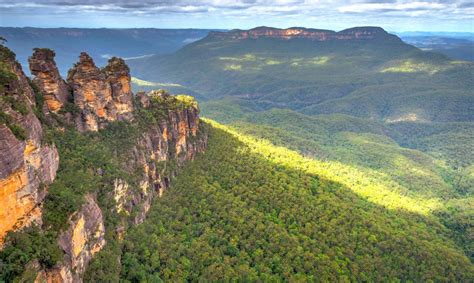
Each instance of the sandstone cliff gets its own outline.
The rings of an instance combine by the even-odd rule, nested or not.
[[[69,91],[68,87],[60,75],[54,59],[55,55],[53,50],[41,48],[35,49],[33,55],[28,60],[31,73],[34,77],[33,81],[43,93],[46,110],[56,113],[67,103],[69,95]]]
[[[101,210],[97,204],[94,196],[88,194],[85,198],[85,203],[80,210],[71,217],[68,230],[67,230],[60,235],[59,244],[65,253],[65,260],[63,265],[68,267],[72,275],[73,281],[82,281],[82,275],[85,271],[92,257],[104,247],[105,243],[105,229],[104,222]],[[63,281],[69,281],[66,277]]]
[[[156,91],[134,95],[131,90],[129,69],[122,59],[112,58],[104,69],[99,69],[87,53],[81,53],[79,62],[69,71],[67,83],[60,76],[54,61],[54,52],[47,49],[36,49],[30,60],[30,68],[34,77],[33,84],[40,90],[36,94],[18,64],[6,48],[1,47],[10,57],[2,58],[2,69],[11,73],[11,77],[1,85],[0,162],[0,206],[4,208],[0,212],[0,239],[10,230],[16,230],[34,221],[41,225],[42,205],[48,192],[46,186],[54,181],[60,160],[67,164],[69,157],[59,154],[54,145],[43,141],[43,128],[47,127],[56,135],[76,130],[82,132],[89,131],[94,132],[108,128],[113,122],[116,131],[127,130],[131,134],[124,136],[133,145],[125,148],[110,148],[117,156],[118,163],[109,164],[110,160],[101,160],[97,168],[89,167],[83,168],[90,178],[101,180],[96,187],[88,187],[84,195],[70,190],[71,203],[82,199],[80,207],[67,213],[67,222],[59,228],[52,240],[53,246],[58,246],[63,257],[53,265],[45,266],[34,254],[25,268],[25,274],[36,273],[36,282],[81,282],[90,262],[96,254],[103,249],[107,242],[106,231],[111,239],[120,238],[129,226],[143,222],[154,198],[160,196],[185,162],[194,158],[196,154],[205,150],[207,137],[200,127],[198,106],[192,98],[185,96],[174,97],[163,91]],[[100,132],[86,135],[92,143],[102,136]],[[44,126],[38,118],[42,113],[54,113],[49,119],[43,120]],[[71,94],[75,107],[65,107]],[[63,208],[58,208],[48,215],[59,215]],[[66,201],[58,204],[68,206],[68,196],[61,196]],[[43,230],[51,229],[51,224],[43,224]],[[35,103],[44,99],[43,109]],[[58,181],[63,178],[59,169]],[[122,174],[134,177],[126,179]],[[66,125],[58,128],[58,123]]]
[[[52,182],[55,178],[59,163],[58,154],[54,145],[49,145],[43,142],[43,127],[33,111],[36,106],[35,94],[29,84],[27,79],[20,66],[15,60],[14,54],[4,47],[0,46],[1,65],[0,110],[0,244],[7,231],[24,226],[32,222],[41,220],[41,211],[40,207],[46,192],[46,186]]]
[[[75,121],[79,131],[96,131],[105,127],[110,121],[123,120],[130,121],[133,117],[133,110],[129,71],[123,60],[115,58],[111,59],[104,70],[100,70],[95,64],[92,58],[86,53],[81,53],[79,62],[69,71],[67,81],[72,89],[74,100],[74,104],[79,108],[80,112]]]
[[[132,110],[133,112],[133,106],[131,86],[131,80],[130,71],[128,67],[125,63],[123,59],[114,57],[109,60],[107,65],[103,70],[106,76],[108,84],[111,86],[113,104],[116,110],[116,119],[120,120],[129,121],[133,119]]]
[[[396,36],[391,35],[381,28],[377,27],[358,27],[344,30],[337,32],[329,30],[311,29],[296,27],[284,29],[265,27],[259,27],[249,30],[232,30],[228,32],[210,32],[208,38],[238,40],[264,38],[270,38],[286,40],[302,38],[315,41],[354,40],[372,40],[381,38],[399,40]]]
[[[105,238],[105,227],[102,212],[96,202],[95,196],[88,194],[85,198],[85,203],[78,212],[72,215],[69,221],[67,230],[61,233],[58,241],[61,248],[64,252],[64,260],[56,266],[47,270],[41,270],[41,267],[37,265],[32,269],[38,270],[35,282],[82,282],[82,276],[89,263],[93,256],[103,248],[106,243]]]
[[[114,198],[116,202],[117,211],[130,214],[134,208],[139,208],[133,221],[136,225],[143,221],[154,196],[160,196],[169,185],[170,179],[175,174],[178,167],[188,160],[193,160],[196,154],[205,150],[207,143],[207,135],[198,136],[199,126],[199,110],[196,105],[191,105],[185,108],[166,111],[166,116],[149,125],[149,129],[140,136],[132,150],[132,154],[126,167],[133,168],[143,168],[143,175],[139,183],[141,190],[137,192],[132,190],[128,184],[122,180],[117,180],[114,184]],[[153,92],[147,93],[138,93],[137,98],[140,102],[139,107],[148,108],[156,107],[159,102],[152,102],[157,99],[172,100],[177,99],[162,92]]]

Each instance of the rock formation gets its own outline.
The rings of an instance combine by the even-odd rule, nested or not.
[[[327,30],[311,29],[296,27],[284,29],[265,27],[258,27],[250,30],[232,30],[228,32],[209,32],[209,38],[239,40],[247,39],[266,38],[270,38],[286,40],[301,38],[317,41],[348,40],[369,40],[383,37],[397,38],[389,34],[381,28],[377,27],[359,27],[348,29],[338,32]]]
[[[117,233],[119,239],[130,225],[143,222],[154,198],[161,195],[183,164],[205,150],[208,138],[199,125],[199,110],[196,103],[189,97],[174,97],[163,91],[137,94],[136,107],[153,117],[143,125],[134,120],[134,116],[147,119],[134,112],[134,99],[131,91],[129,69],[122,59],[112,58],[104,69],[97,68],[91,57],[85,53],[81,53],[79,62],[69,71],[67,83],[62,80],[55,64],[53,51],[46,49],[37,49],[29,59],[31,71],[35,77],[33,82],[41,93],[35,93],[13,55],[7,48],[0,46],[1,71],[0,100],[0,214],[0,241],[4,238],[6,232],[21,228],[34,221],[41,224],[42,204],[47,193],[47,186],[54,181],[60,158],[55,146],[43,141],[43,128],[46,124],[50,129],[59,125],[52,120],[59,119],[63,123],[71,123],[73,116],[76,128],[80,131],[96,131],[105,127],[114,121],[127,121],[140,129],[137,135],[127,137],[135,139],[132,147],[126,149],[127,159],[120,165],[125,172],[132,172],[138,181],[130,184],[119,176],[111,183],[105,199],[110,199],[114,211],[121,219],[112,229]],[[84,197],[82,206],[68,217],[67,225],[58,232],[57,242],[64,254],[63,260],[51,268],[47,268],[36,259],[27,264],[28,274],[36,274],[36,282],[80,282],[93,256],[106,245],[104,212],[96,200],[96,192],[92,191]],[[35,114],[41,115],[45,113],[55,113],[42,124]],[[68,100],[71,91],[75,106],[72,110],[65,106]],[[38,109],[35,101],[43,95],[45,104],[43,109]]]
[[[67,81],[72,89],[74,99],[74,103],[78,108],[80,112],[75,121],[79,131],[96,131],[106,126],[110,121],[123,120],[130,121],[133,117],[133,113],[132,96],[130,84],[130,77],[128,68],[121,59],[112,58],[107,66],[102,70],[98,69],[89,54],[81,53],[79,62],[69,71]]]
[[[128,67],[125,63],[123,59],[114,57],[109,60],[108,65],[104,69],[107,80],[111,87],[112,92],[112,96],[117,115],[117,119],[120,120],[130,121],[133,117],[132,113],[133,109],[133,104],[131,86],[131,80],[130,71]]]
[[[2,59],[1,69],[2,73],[2,85],[0,85],[0,208],[0,242],[2,241],[7,231],[25,226],[32,222],[41,220],[41,211],[40,207],[46,192],[46,186],[52,182],[55,178],[59,163],[58,153],[54,145],[49,145],[42,142],[43,134],[42,125],[33,112],[33,108],[36,107],[34,92],[20,66],[15,60],[14,54],[4,47],[0,45],[0,55]]]
[[[53,50],[42,48],[35,49],[33,55],[28,60],[31,73],[34,77],[33,81],[43,93],[45,105],[49,111],[56,113],[67,103],[69,95],[68,87],[60,75],[58,69],[54,60],[55,54]]]
[[[80,210],[71,217],[68,230],[62,233],[59,238],[59,244],[65,253],[65,259],[63,265],[69,272],[66,271],[64,274],[72,274],[72,278],[74,282],[80,282],[88,264],[94,255],[104,247],[105,243],[105,229],[104,222],[101,210],[95,201],[95,197],[88,194],[85,198],[85,203]],[[68,282],[68,277],[62,278],[64,282]]]
[[[132,157],[128,162],[129,168],[143,168],[143,175],[140,182],[140,192],[134,192],[128,184],[122,180],[117,180],[114,184],[114,196],[118,213],[124,211],[129,215],[134,208],[140,207],[133,222],[136,224],[143,222],[152,200],[156,195],[160,196],[169,186],[169,180],[176,173],[176,169],[170,170],[171,163],[175,163],[179,167],[186,161],[194,159],[196,154],[205,150],[207,143],[207,135],[199,135],[199,109],[195,106],[190,106],[184,109],[178,110],[168,111],[167,117],[153,125],[150,125],[149,130],[141,135],[136,145],[132,150]],[[142,93],[137,94],[138,98],[141,102],[143,108],[154,107],[150,105],[150,99],[157,95],[161,96],[165,94],[152,91],[148,94]],[[175,99],[171,97],[168,99]]]
[[[102,249],[106,243],[105,238],[105,227],[102,212],[96,201],[95,196],[89,194],[85,198],[85,202],[81,209],[71,216],[68,225],[68,229],[59,236],[58,244],[64,252],[64,261],[51,269],[44,270],[36,263],[30,266],[30,270],[37,270],[35,282],[39,283],[46,282],[56,283],[63,282],[82,282],[83,275],[89,263],[92,259],[94,255]]]

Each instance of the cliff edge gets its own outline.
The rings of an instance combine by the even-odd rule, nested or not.
[[[71,68],[66,81],[61,78],[54,60],[54,51],[47,49],[35,49],[29,61],[33,79],[28,80],[11,51],[1,45],[0,119],[0,239],[5,247],[0,253],[0,264],[6,268],[0,273],[0,280],[22,280],[33,274],[35,282],[81,282],[92,259],[111,241],[120,241],[129,226],[143,222],[154,198],[161,196],[184,164],[206,149],[207,135],[200,122],[198,105],[193,98],[185,95],[173,96],[162,90],[132,94],[129,69],[122,59],[113,57],[103,69],[98,68],[88,53],[81,53],[78,62]],[[26,238],[42,242],[38,245],[26,246],[20,242]],[[11,259],[11,254],[20,251],[26,255],[23,259]]]

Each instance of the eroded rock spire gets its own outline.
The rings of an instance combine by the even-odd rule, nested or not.
[[[28,60],[31,73],[34,77],[33,81],[43,94],[45,105],[49,111],[56,113],[67,103],[69,92],[68,87],[60,75],[58,69],[54,60],[55,52],[46,48],[36,48],[32,56]]]
[[[108,122],[119,120],[129,120],[133,119],[133,109],[129,70],[123,60],[118,58],[112,58],[107,66],[102,70],[97,67],[92,59],[87,53],[83,52],[79,57],[79,61],[73,68],[69,70],[67,81],[72,90],[74,99],[74,103],[80,111],[75,120],[78,131],[96,131],[106,126]]]

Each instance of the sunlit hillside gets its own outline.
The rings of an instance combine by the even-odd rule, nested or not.
[[[290,108],[309,115],[338,113],[390,122],[397,121],[472,121],[472,96],[474,68],[471,62],[452,60],[440,54],[422,51],[386,33],[373,40],[340,42],[336,41],[317,42],[300,38],[287,40],[264,38],[239,40],[223,39],[210,36],[184,47],[173,54],[128,61],[136,76],[141,79],[158,82],[177,83],[191,88],[209,98],[221,98],[227,96],[248,99],[266,109],[273,107],[282,108]]]
[[[208,120],[211,126],[208,152],[197,159],[173,182],[172,187],[155,205],[147,222],[133,229],[125,240],[120,277],[132,281],[174,280],[207,281],[227,280],[231,278],[247,281],[271,280],[347,281],[354,280],[381,281],[393,279],[462,281],[472,276],[473,266],[454,243],[447,239],[449,233],[427,210],[437,205],[427,200],[418,205],[421,200],[392,194],[383,183],[369,183],[352,168],[335,162],[320,162],[305,158],[293,151],[273,145],[267,140],[253,138]],[[107,261],[105,257],[95,262],[90,279],[101,280],[94,275]]]
[[[200,93],[203,115],[234,127],[239,131],[293,150],[318,164],[318,168],[352,189],[383,206],[403,208],[413,212],[434,216],[451,230],[452,236],[470,258],[474,255],[471,220],[472,216],[474,179],[471,171],[474,165],[473,66],[470,62],[452,60],[440,54],[422,51],[390,35],[382,33],[376,40],[341,42],[318,42],[302,39],[285,40],[269,38],[234,40],[210,36],[187,46],[171,55],[154,57],[147,60],[133,60],[129,62],[139,77],[158,82],[179,83]]]
[[[203,110],[208,116],[231,125],[243,133],[269,140],[273,143],[295,150],[326,169],[325,173],[338,175],[339,181],[352,188],[360,188],[360,192],[368,196],[375,191],[384,193],[373,197],[380,200],[382,195],[386,206],[402,206],[410,210],[435,215],[450,228],[468,255],[472,256],[474,249],[472,242],[472,225],[467,224],[472,216],[474,177],[472,173],[474,145],[472,141],[474,136],[472,123],[449,123],[445,124],[433,123],[392,123],[388,124],[344,115],[331,115],[309,116],[292,111],[275,109],[267,111],[254,112],[236,103],[214,101],[203,104]],[[368,189],[374,186],[378,189]]]
[[[0,283],[179,282],[307,282],[474,283],[474,5],[467,0],[434,1],[336,0],[332,1],[278,0],[80,1],[6,0],[0,2]]]

